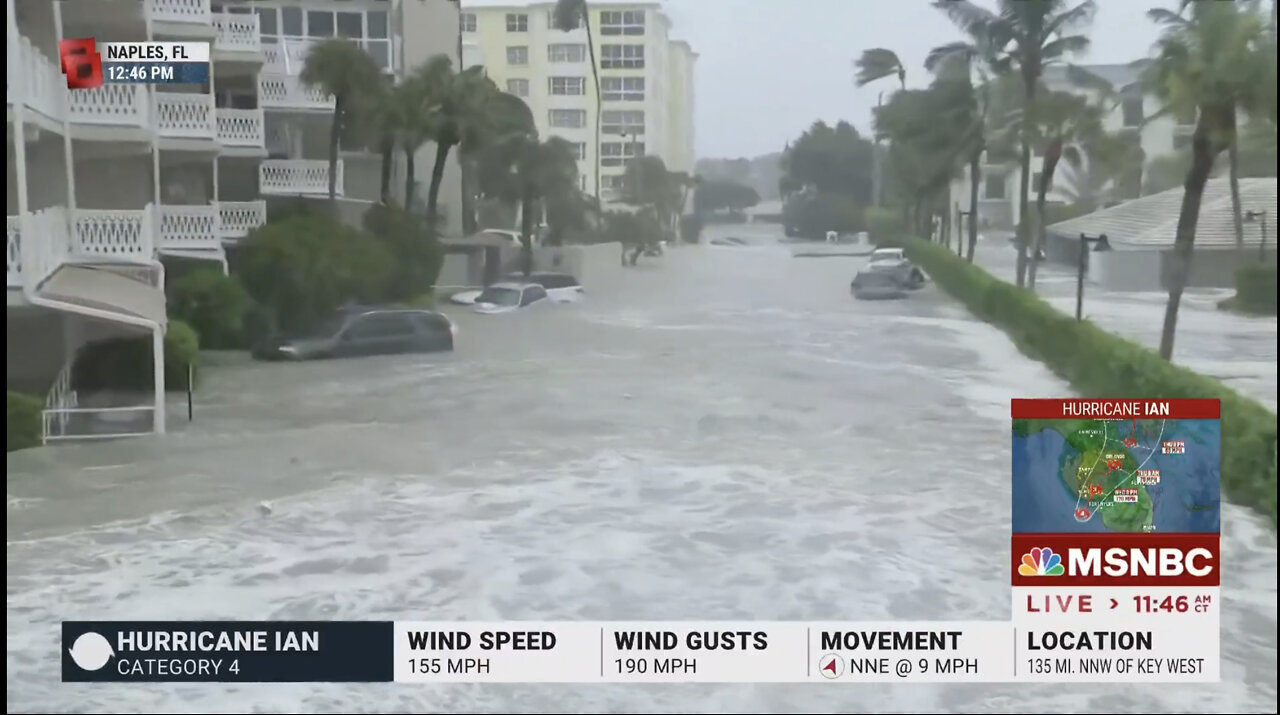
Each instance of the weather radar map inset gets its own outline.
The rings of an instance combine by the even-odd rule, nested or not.
[[[1012,424],[1012,532],[1017,533],[1219,533],[1220,524],[1220,422],[1215,411],[1188,411],[1183,407],[1161,415],[1160,401],[1053,400],[1057,412],[1029,408],[1016,411]],[[1171,400],[1165,403],[1214,402]]]

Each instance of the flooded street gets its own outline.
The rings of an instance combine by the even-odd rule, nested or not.
[[[1274,712],[1276,701],[1276,538],[1262,520],[1236,506],[1223,510],[1222,680],[1221,684],[1174,686],[969,685],[887,686],[444,686],[296,684],[226,685],[63,685],[58,681],[58,623],[70,619],[520,619],[1001,620],[1009,618],[1009,398],[1069,394],[1066,385],[932,287],[906,301],[853,302],[847,286],[861,258],[796,259],[777,244],[746,248],[686,247],[587,287],[587,302],[500,316],[452,310],[461,329],[455,354],[263,365],[231,354],[212,356],[189,424],[182,403],[170,402],[170,436],[9,455],[7,697],[10,711],[177,712],[1030,712]],[[775,227],[734,227],[720,231],[768,242]]]

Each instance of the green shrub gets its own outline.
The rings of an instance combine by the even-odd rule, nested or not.
[[[106,390],[149,391],[153,389],[152,345],[150,336],[104,340],[88,344],[78,353],[72,372],[72,386],[76,391],[91,392]],[[199,359],[199,341],[196,331],[181,320],[170,320],[164,338],[164,376],[167,390],[183,390],[187,388],[188,364],[194,377]]]
[[[816,239],[824,237],[829,230],[843,233],[862,231],[865,225],[862,207],[851,199],[840,195],[825,193],[808,193],[795,196],[785,203],[783,209],[783,222],[790,234]]]
[[[1231,307],[1242,312],[1264,315],[1277,315],[1277,265],[1256,263],[1243,266],[1235,271],[1235,284],[1237,293],[1231,303]]]
[[[417,295],[401,302],[405,306],[413,308],[430,309],[434,309],[437,304],[437,298],[434,292],[429,292]]]
[[[957,257],[945,247],[910,238],[906,243],[910,257],[927,271],[938,285],[966,305],[974,314],[1002,328],[1023,352],[1047,365],[1085,397],[1210,398],[1221,399],[1221,479],[1224,495],[1267,515],[1275,526],[1277,515],[1277,416],[1258,402],[1244,397],[1217,381],[1162,360],[1157,352],[1112,334],[1087,321],[1078,321],[1050,306],[1034,294],[1018,288]]]
[[[604,224],[603,233],[609,241],[618,241],[629,245],[640,244],[653,245],[662,239],[663,233],[662,228],[652,212],[646,211],[637,213],[621,212],[609,212],[604,215]]]
[[[270,223],[254,231],[244,243],[240,263],[239,276],[252,298],[270,314],[279,329],[292,330],[307,327],[322,319],[347,302],[374,303],[387,301],[394,260],[378,239],[321,215],[294,215],[282,221]]]
[[[32,396],[8,390],[7,407],[7,451],[14,451],[40,445],[42,440],[42,414],[43,404],[41,400]]]
[[[168,310],[170,319],[185,322],[194,328],[200,337],[200,344],[207,349],[233,349],[247,347],[244,322],[251,305],[251,299],[239,281],[223,274],[218,268],[198,268],[173,283]]]
[[[394,301],[404,300],[432,290],[443,264],[444,254],[434,232],[429,230],[423,218],[394,206],[378,204],[367,210],[363,220],[366,231],[375,237],[393,259],[385,288],[387,299]]]
[[[905,234],[901,213],[897,210],[878,207],[871,207],[866,210],[865,219],[868,233],[875,244],[882,245],[899,239]]]

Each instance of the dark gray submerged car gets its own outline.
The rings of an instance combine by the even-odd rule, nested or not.
[[[926,279],[922,271],[909,261],[872,261],[856,274],[851,284],[851,291],[855,299],[866,300],[906,298],[910,292],[923,287]]]
[[[397,308],[355,307],[340,310],[315,329],[296,335],[274,335],[255,345],[252,353],[255,358],[266,360],[304,360],[453,350],[456,330],[451,320],[443,314],[429,310]]]

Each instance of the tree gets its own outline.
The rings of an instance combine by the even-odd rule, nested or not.
[[[741,212],[759,203],[760,197],[754,188],[730,180],[707,180],[700,183],[694,197],[694,213],[701,215],[727,210],[733,212]]]
[[[308,53],[300,78],[307,85],[318,87],[334,98],[328,152],[328,198],[331,203],[336,202],[337,165],[341,138],[346,124],[354,121],[353,112],[367,94],[383,84],[381,73],[371,56],[352,42],[341,39],[329,39],[314,45]]]
[[[1067,0],[998,0],[995,13],[968,0],[934,0],[934,7],[938,8],[981,46],[991,49],[990,64],[1000,72],[1016,72],[1021,82],[1026,110],[1023,117],[1028,127],[1035,124],[1035,96],[1044,68],[1087,49],[1090,38],[1080,34],[1070,34],[1089,24],[1096,9],[1094,0],[1085,0],[1072,7],[1067,7]],[[1019,216],[1017,227],[1017,286],[1022,287],[1026,282],[1027,261],[1029,189],[1031,148],[1029,143],[1030,131],[1024,131],[1020,145]]]
[[[1166,26],[1157,46],[1157,58],[1144,69],[1143,81],[1170,112],[1181,113],[1194,108],[1198,114],[1191,138],[1191,163],[1186,175],[1183,198],[1175,234],[1174,258],[1159,354],[1168,361],[1172,358],[1178,311],[1189,273],[1203,192],[1216,158],[1236,141],[1237,109],[1253,114],[1267,115],[1267,95],[1258,88],[1275,85],[1274,63],[1258,62],[1258,53],[1265,52],[1266,29],[1255,2],[1186,2],[1180,14],[1157,8],[1148,12],[1150,19]]]
[[[585,0],[557,0],[552,15],[555,28],[566,32],[581,27],[585,29],[595,94],[595,121],[594,146],[591,154],[596,157],[593,168],[595,205],[600,206],[600,189],[601,185],[599,151],[601,128],[601,112],[602,96],[600,91],[599,66],[597,62],[588,4]]]
[[[419,70],[415,78],[421,83],[426,109],[424,132],[437,146],[431,173],[426,204],[426,216],[430,226],[437,226],[439,195],[449,152],[458,145],[478,143],[483,140],[482,135],[490,99],[493,92],[491,83],[480,66],[458,72],[454,72],[452,60],[443,54],[430,58]]]
[[[899,57],[891,50],[883,48],[873,48],[864,51],[855,64],[856,69],[855,84],[860,87],[887,77],[896,76],[900,84],[900,88],[905,90],[906,70]],[[883,157],[880,150],[879,138],[877,138],[874,150],[874,181],[872,201],[878,206],[881,202],[883,183]]]

